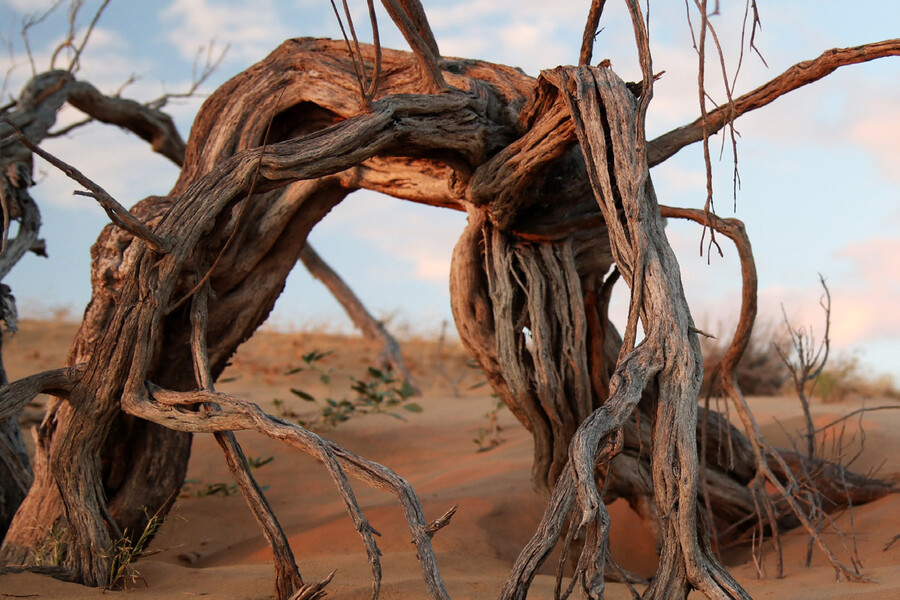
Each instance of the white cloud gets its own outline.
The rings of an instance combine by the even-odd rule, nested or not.
[[[253,3],[235,1],[189,0],[175,0],[161,13],[164,20],[170,23],[165,36],[184,58],[193,60],[200,46],[213,40],[231,46],[225,60],[245,63],[252,60],[259,60],[274,49],[281,41],[296,34],[296,30],[279,17],[279,12],[273,0],[259,0]]]
[[[39,13],[48,9],[53,6],[57,0],[4,0],[3,4],[4,4],[20,12],[30,14]]]
[[[393,267],[386,269],[385,274],[391,277],[413,278],[446,287],[449,278],[452,250],[462,231],[465,218],[461,212],[425,207],[370,193],[358,192],[366,199],[356,198],[346,207],[351,210],[342,210],[340,219],[333,221],[331,216],[323,224],[331,234],[348,235],[371,241],[392,258]]]

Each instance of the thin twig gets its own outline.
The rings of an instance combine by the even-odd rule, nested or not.
[[[89,192],[75,191],[75,195],[82,195],[91,197],[98,201],[113,223],[145,242],[152,250],[163,255],[171,250],[171,243],[157,235],[133,215],[102,188],[72,166],[41,149],[26,136],[10,121],[4,118],[0,120],[7,124],[18,133],[10,139],[20,143],[87,189]]]
[[[74,49],[74,54],[71,60],[67,71],[74,74],[77,70],[80,57],[87,44],[90,37],[94,29],[102,14],[111,0],[104,0],[100,7],[96,11],[85,33],[81,43],[78,47]]]

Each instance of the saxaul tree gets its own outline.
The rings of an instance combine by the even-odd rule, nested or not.
[[[783,525],[803,525],[842,576],[860,579],[856,565],[846,566],[830,550],[796,494],[797,472],[814,473],[839,486],[821,487],[834,506],[879,497],[891,485],[810,465],[815,458],[778,451],[766,444],[733,377],[756,315],[756,275],[747,234],[739,221],[719,219],[711,210],[685,210],[658,205],[649,170],[689,144],[703,141],[708,159],[709,137],[742,115],[848,64],[900,54],[898,39],[828,52],[709,112],[700,77],[701,118],[654,140],[646,140],[644,122],[652,97],[654,75],[645,16],[636,0],[627,0],[642,72],[641,82],[625,83],[606,62],[591,67],[592,45],[605,2],[592,1],[578,65],[545,71],[536,80],[513,68],[472,60],[443,58],[418,0],[385,0],[383,4],[413,53],[381,48],[371,0],[374,45],[360,43],[352,26],[344,41],[294,39],[218,89],[202,106],[184,151],[179,179],[169,194],[145,199],[128,211],[68,164],[48,155],[107,209],[112,219],[92,250],[93,295],[66,366],[7,384],[0,391],[0,419],[9,417],[40,391],[55,394],[37,436],[33,482],[0,547],[0,560],[9,565],[32,565],[36,549],[55,531],[64,550],[57,573],[94,587],[107,584],[111,548],[125,531],[141,530],[144,512],[163,515],[182,484],[192,433],[212,433],[275,554],[277,598],[320,598],[327,582],[305,582],[275,516],[250,473],[233,430],[252,429],[316,456],[331,475],[369,555],[375,597],[381,586],[380,552],[348,478],[392,492],[403,506],[429,598],[448,598],[430,541],[451,515],[428,521],[408,483],[389,470],[236,397],[215,391],[215,380],[236,348],[262,324],[304,248],[310,229],[355,189],[377,190],[402,199],[465,211],[469,222],[453,253],[450,284],[453,313],[462,340],[484,370],[494,390],[535,438],[533,484],[547,496],[547,513],[498,594],[503,599],[524,598],[539,566],[558,543],[581,548],[572,582],[591,598],[603,598],[610,499],[623,496],[657,529],[661,563],[643,598],[683,598],[694,588],[711,598],[749,598],[721,564],[713,547],[720,538],[736,539],[755,527],[774,536]],[[745,424],[743,434],[712,411],[697,411],[703,360],[674,255],[663,232],[665,218],[689,218],[734,241],[741,257],[744,290],[739,328],[720,368],[721,384]],[[66,72],[34,82],[36,98],[77,103],[79,82]],[[611,288],[621,278],[631,290],[630,314],[621,336],[608,319]],[[27,129],[7,118],[3,149],[44,154]],[[705,1],[698,0],[700,64],[711,29]],[[154,119],[148,138],[161,149],[176,135]]]

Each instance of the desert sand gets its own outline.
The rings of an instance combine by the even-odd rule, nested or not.
[[[437,533],[433,542],[449,594],[456,600],[495,599],[521,546],[531,537],[544,505],[530,485],[532,438],[505,409],[498,411],[500,445],[482,453],[475,442],[496,403],[485,387],[469,388],[480,381],[477,372],[466,367],[464,354],[457,346],[445,346],[438,370],[435,344],[412,340],[403,346],[412,370],[427,393],[416,401],[425,409],[417,414],[404,412],[405,422],[384,414],[358,417],[335,428],[319,427],[319,432],[356,453],[387,465],[414,485],[428,518],[437,518],[453,505],[460,506],[450,525]],[[152,545],[150,554],[134,564],[140,577],[124,591],[95,590],[33,574],[0,574],[0,598],[78,599],[83,598],[161,599],[199,597],[241,600],[272,598],[273,582],[271,555],[240,495],[201,495],[217,483],[231,483],[220,450],[211,436],[197,436],[188,474],[189,482]],[[256,434],[237,434],[248,456],[274,459],[255,471],[289,538],[305,581],[318,580],[335,570],[328,597],[352,600],[371,597],[371,579],[364,548],[322,466],[314,459]],[[836,522],[844,531],[853,528],[868,583],[835,582],[834,572],[816,551],[811,568],[803,566],[808,538],[798,530],[784,535],[786,578],[759,579],[747,548],[732,550],[727,557],[729,567],[754,598],[886,600],[900,598],[900,496],[895,494],[836,516]],[[271,412],[290,411],[308,419],[312,405],[290,395],[289,387],[304,389],[317,397],[350,397],[349,376],[362,377],[368,364],[374,364],[378,349],[363,341],[316,333],[277,334],[265,331],[243,346],[224,375],[219,389],[252,400]],[[380,536],[384,574],[382,599],[417,600],[425,597],[421,574],[400,507],[392,497],[353,482],[360,504]],[[854,467],[900,481],[900,410],[884,410],[846,421],[843,449],[850,456],[860,451]],[[20,332],[3,350],[11,378],[62,365],[74,328],[72,324],[23,321]],[[621,565],[645,576],[652,575],[656,558],[654,538],[623,502],[612,505],[611,550]],[[751,401],[760,422],[776,444],[786,444],[801,422],[797,402],[789,398],[760,398]],[[336,351],[321,363],[335,374],[328,387],[308,373],[286,375],[312,349]],[[817,425],[823,425],[861,406],[861,400],[813,406]],[[551,559],[534,583],[530,598],[553,598],[555,562]],[[607,599],[632,598],[626,586],[608,584]],[[25,411],[25,426],[39,415],[38,406]],[[893,404],[891,400],[867,399],[866,406]],[[451,381],[459,378],[460,396],[453,395]],[[830,535],[836,549],[845,557],[839,540]],[[772,560],[766,570],[774,577]]]

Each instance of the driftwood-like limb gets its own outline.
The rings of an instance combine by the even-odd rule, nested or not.
[[[623,355],[612,379],[631,383],[656,374],[659,391],[653,461],[653,477],[656,502],[662,515],[663,536],[659,570],[646,593],[647,598],[682,597],[692,585],[711,597],[750,598],[713,556],[697,523],[698,464],[696,443],[697,397],[702,370],[699,346],[681,284],[678,265],[666,239],[650,181],[642,138],[634,136],[643,115],[629,90],[609,69],[582,68],[556,71],[559,86],[571,110],[598,203],[608,223],[617,222],[609,231],[614,254],[619,258],[628,258],[624,277],[632,288],[633,309],[639,310],[647,336],[638,348]],[[601,418],[599,411],[581,426],[572,447],[572,460],[583,461],[575,473],[583,523],[596,522],[601,501],[592,475],[598,444],[620,430],[618,419]],[[611,383],[612,393],[603,410],[625,413],[629,404],[635,406],[643,386]],[[606,548],[601,544],[588,564],[602,566]],[[621,198],[622,215],[615,205],[615,198]],[[617,158],[611,163],[606,158],[610,151]],[[637,30],[642,19],[633,18]]]
[[[17,380],[7,384],[0,388],[0,422],[10,418],[16,414],[40,393],[67,396],[81,379],[84,372],[84,365],[78,365],[74,367],[68,367],[46,371]]]
[[[73,81],[68,87],[67,99],[70,104],[100,122],[117,125],[134,133],[149,143],[154,151],[163,155],[179,165],[183,163],[185,148],[185,143],[178,132],[172,119],[169,115],[155,108],[124,98],[104,95],[89,83],[81,81]]]
[[[275,591],[277,600],[285,600],[293,596],[296,590],[302,589],[304,585],[287,539],[260,487],[251,473],[249,465],[241,447],[232,431],[214,433],[217,442],[224,452],[227,464],[249,507],[261,528],[272,551],[275,561]],[[214,393],[214,380],[209,361],[207,341],[209,284],[207,280],[193,296],[191,310],[191,321],[192,327],[191,346],[197,383],[200,388]]]
[[[840,67],[890,56],[900,56],[900,39],[894,39],[848,48],[837,48],[826,51],[817,58],[796,64],[774,79],[748,93],[737,98],[731,103],[721,106],[707,114],[706,123],[708,134],[712,135],[726,125],[729,121],[745,113],[766,105],[793,90],[823,78]],[[647,142],[648,162],[651,167],[663,162],[684,147],[703,139],[703,119],[697,119],[691,123],[678,128]]]
[[[418,60],[419,67],[426,84],[423,92],[439,93],[447,87],[439,65],[440,53],[420,0],[381,0],[384,6],[393,21],[400,30]]]
[[[539,194],[535,188],[536,180],[546,176],[546,169],[566,152],[575,142],[574,130],[566,108],[558,99],[555,88],[540,79],[535,96],[523,110],[523,115],[527,115],[528,128],[525,134],[507,146],[475,171],[467,189],[467,200],[477,205],[488,204],[491,220],[499,230],[508,230],[521,211],[538,200]]]
[[[439,599],[449,598],[439,575],[430,539],[433,533],[409,484],[384,467],[361,458],[297,425],[264,413],[258,406],[226,394],[202,391],[188,392],[175,392],[150,385],[123,399],[123,406],[129,413],[175,429],[197,433],[213,433],[222,431],[253,430],[274,439],[278,439],[323,461],[334,479],[361,535],[371,538],[373,530],[364,517],[346,478],[345,472],[366,483],[396,496],[403,506],[422,567],[430,598]],[[377,577],[373,583],[376,596],[380,581]],[[182,410],[188,407],[200,408],[195,412]],[[377,562],[377,546],[374,557]]]
[[[742,223],[733,219],[724,220],[701,211],[686,209],[675,209],[667,207],[661,211],[667,216],[688,218],[717,229],[732,240],[738,250],[742,275],[742,300],[737,329],[720,365],[721,386],[737,411],[753,450],[757,471],[753,486],[754,492],[771,526],[776,548],[780,576],[782,571],[781,548],[778,536],[779,525],[771,499],[765,489],[765,483],[774,488],[791,513],[810,535],[812,540],[819,548],[838,573],[851,581],[865,580],[856,565],[848,566],[841,562],[824,539],[812,518],[818,518],[819,512],[811,518],[803,505],[809,500],[801,497],[805,493],[800,481],[803,477],[805,464],[795,462],[794,470],[789,466],[783,452],[771,447],[762,435],[758,425],[737,383],[737,364],[749,342],[758,307],[757,302],[758,278],[750,244]],[[866,490],[875,497],[888,493],[886,486],[879,486],[877,481],[871,481]],[[848,495],[845,491],[839,505],[846,505]],[[830,496],[841,498],[839,494],[831,493]]]
[[[354,324],[366,338],[378,342],[382,347],[380,358],[383,369],[394,370],[407,382],[412,386],[416,394],[421,394],[403,358],[399,343],[387,330],[383,323],[373,317],[352,290],[343,280],[315,251],[308,242],[299,256],[304,265],[315,278],[322,282],[341,305]]]

